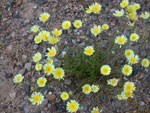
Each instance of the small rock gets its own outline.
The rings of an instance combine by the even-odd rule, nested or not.
[[[48,95],[48,100],[52,101],[53,100],[56,98],[55,94],[51,94],[53,95]]]
[[[27,55],[22,55],[22,59],[27,59]]]
[[[33,48],[34,50],[38,48],[39,46],[37,44],[33,46]]]
[[[141,50],[141,55],[142,57],[146,57],[147,55],[145,50]]]
[[[7,46],[7,48],[8,52],[12,52],[12,50],[13,46],[11,45]]]
[[[6,73],[5,76],[7,79],[12,77],[13,74],[11,73]]]
[[[31,62],[29,62],[25,64],[25,68],[29,71],[31,70],[31,64],[32,66]]]
[[[9,94],[11,99],[14,99],[16,96],[16,92],[12,91],[14,92],[10,92],[10,94]]]
[[[41,103],[39,107],[41,108],[45,107],[48,103],[48,101],[49,100],[45,99],[44,100],[42,103],[42,105]]]
[[[84,106],[83,110],[84,108],[84,111],[87,111],[88,107],[86,106]]]
[[[65,79],[64,82],[64,84],[69,85],[71,84],[71,80],[69,79]]]
[[[14,33],[13,31],[11,34],[11,37],[15,37],[16,35],[15,31]]]
[[[86,31],[86,35],[89,36],[90,36],[91,33],[89,29]]]
[[[72,40],[72,42],[75,46],[76,44],[76,40]]]
[[[30,94],[31,86],[29,84],[25,84],[24,86],[25,94],[29,95]]]
[[[22,4],[22,0],[16,0],[16,6],[20,6]]]
[[[8,0],[9,3],[12,4],[16,1],[14,0]]]
[[[48,1],[45,0],[40,0],[39,3],[41,5],[47,4],[45,3]]]
[[[30,111],[25,105],[24,110],[25,113],[29,113]]]
[[[123,34],[128,37],[130,36],[130,30],[126,30],[128,29],[124,30]]]
[[[23,75],[25,73],[26,69],[27,68],[24,68],[20,70],[19,71],[18,73]]]
[[[53,103],[50,108],[50,111],[53,113],[57,110],[56,107],[55,103],[54,105]]]

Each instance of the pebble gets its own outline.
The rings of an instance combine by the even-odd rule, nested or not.
[[[146,57],[147,55],[145,50],[141,50],[141,55],[142,57]]]
[[[42,105],[41,103],[39,107],[42,108],[48,104],[48,100],[47,99],[43,99],[45,100],[42,102]]]
[[[125,29],[123,32],[124,35],[128,37],[130,36],[130,30]]]
[[[37,44],[33,46],[33,48],[34,50],[38,48],[39,46]]]
[[[6,73],[5,76],[7,79],[12,77],[13,74],[11,73]]]
[[[11,99],[14,99],[16,96],[16,92],[14,90],[12,93],[11,91],[9,95]]]
[[[22,59],[27,59],[27,55],[22,55]]]
[[[18,73],[23,75],[25,73],[26,69],[27,68],[24,68],[20,70],[19,71]]]
[[[31,70],[31,64],[32,66],[31,62],[29,62],[25,64],[25,68],[29,71]]]
[[[24,86],[25,94],[29,95],[30,94],[31,86],[29,84],[25,84]]]
[[[64,82],[64,84],[69,85],[71,84],[71,80],[69,79],[65,79]]]
[[[26,106],[23,108],[25,113],[29,113],[30,111]]]
[[[41,5],[47,4],[45,3],[48,1],[45,0],[40,0],[39,3]]]
[[[86,35],[89,36],[90,36],[91,33],[89,29],[86,31]]]
[[[75,46],[76,44],[76,40],[72,40],[72,42]]]
[[[8,2],[12,5],[15,1],[16,0],[8,0]]]
[[[48,95],[48,100],[52,101],[53,100],[56,98],[55,94],[51,94],[53,95]]]

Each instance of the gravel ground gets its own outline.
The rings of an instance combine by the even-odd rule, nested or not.
[[[63,91],[72,91],[79,86],[80,80],[76,80],[71,77],[66,77],[63,82],[55,81],[51,80],[46,88],[41,89],[46,98],[42,104],[38,107],[32,106],[28,99],[30,96],[35,85],[36,80],[40,75],[40,73],[35,72],[34,65],[32,59],[33,54],[39,51],[45,54],[46,48],[50,46],[45,44],[46,45],[39,46],[35,44],[33,40],[34,36],[30,31],[31,26],[35,24],[41,25],[38,18],[41,13],[45,11],[51,14],[50,20],[50,24],[48,26],[48,30],[51,30],[55,28],[61,28],[61,24],[63,20],[68,20],[73,21],[76,19],[80,19],[90,27],[95,23],[100,23],[102,24],[106,22],[111,26],[110,30],[110,34],[116,35],[114,29],[118,23],[112,16],[112,12],[119,7],[120,0],[1,0],[0,3],[0,90],[0,112],[3,113],[67,113],[66,109],[66,103],[61,100],[59,95]],[[73,99],[79,99],[81,107],[78,113],[89,113],[93,106],[98,106],[103,110],[102,113],[150,113],[150,73],[149,68],[145,69],[141,67],[135,67],[134,74],[128,79],[135,82],[137,89],[134,98],[126,101],[121,101],[117,100],[114,96],[118,93],[116,91],[114,95],[111,95],[101,89],[100,93],[101,95],[99,96],[92,94],[82,97],[81,94],[81,89],[77,90],[71,97]],[[62,36],[64,40],[59,43],[61,44],[63,49],[68,45],[74,47],[74,45],[79,44],[83,47],[85,45],[84,41],[86,37],[91,37],[90,31],[86,30],[86,26],[82,26],[84,27],[78,31],[73,28],[73,32],[79,37],[76,39],[72,38],[64,33]],[[141,40],[136,44],[132,45],[132,47],[137,53],[141,58],[147,57],[150,58],[150,41],[149,39],[145,41]],[[83,8],[87,8],[94,1],[98,1],[103,7],[102,14],[104,14],[100,16],[100,19],[95,16],[90,16],[84,13]],[[146,11],[150,11],[150,0],[132,0],[140,3],[142,8],[139,12]],[[19,73],[23,74],[25,77],[25,81],[22,85],[14,84],[12,80],[14,76]],[[139,26],[137,29],[140,34],[144,34],[150,38],[149,31],[150,27],[145,26],[141,26],[139,22]],[[102,39],[103,40],[102,47],[107,47],[109,33],[104,33]],[[128,28],[123,31],[127,36],[129,33]],[[92,39],[90,44],[94,43]]]

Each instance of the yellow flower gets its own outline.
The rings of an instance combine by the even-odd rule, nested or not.
[[[149,67],[150,63],[148,59],[146,58],[144,58],[141,63],[143,67]]]
[[[53,64],[53,60],[50,58],[48,58],[47,61],[47,63],[52,64]]]
[[[123,92],[119,95],[117,95],[118,100],[126,100],[127,98],[124,94],[124,92]]]
[[[66,92],[62,92],[60,98],[61,96],[61,99],[65,101],[69,99],[69,94]]]
[[[131,91],[125,91],[123,92],[126,98],[133,98],[133,92]]]
[[[132,12],[134,13],[129,13],[127,17],[132,20],[137,20],[138,18],[137,14],[135,13],[137,12]]]
[[[64,21],[62,24],[62,28],[65,30],[70,28],[71,26],[71,22],[67,20],[68,21]]]
[[[51,44],[55,44],[61,40],[57,37],[51,37],[49,40],[50,45]]]
[[[60,29],[54,29],[52,32],[54,36],[58,37],[62,34],[62,30]]]
[[[135,33],[132,33],[130,36],[130,41],[133,41],[134,42],[139,40],[139,35]]]
[[[38,32],[40,27],[37,25],[35,25],[31,27],[30,31],[36,33]]]
[[[102,30],[101,31],[101,26],[97,25],[99,26],[95,25],[93,25],[95,26],[91,28],[91,33],[95,36],[99,35],[100,34]]]
[[[125,44],[127,41],[127,40],[126,36],[122,35],[123,36],[117,36],[115,40],[115,43],[119,44],[120,46]]]
[[[134,82],[127,81],[126,83],[125,81],[124,87],[124,91],[134,91],[135,89],[135,87]]]
[[[79,29],[80,28],[82,27],[82,21],[80,20],[75,20],[73,24],[75,28]]]
[[[45,55],[48,57],[54,57],[55,56],[57,51],[56,51],[55,47],[51,47],[51,48],[52,49],[48,48],[48,53]]]
[[[92,7],[90,6],[86,9],[86,13],[89,14],[92,12]]]
[[[79,108],[79,103],[77,101],[73,100],[69,101],[71,102],[67,102],[67,106],[66,104],[67,108],[66,107],[67,111],[73,113],[73,112],[77,112],[77,111]]]
[[[134,55],[134,51],[130,49],[126,49],[128,50],[125,50],[125,56],[127,59],[130,55]]]
[[[150,13],[149,12],[145,12],[141,14],[140,17],[144,19],[148,19],[150,17]]]
[[[34,41],[37,45],[38,44],[42,42],[42,38],[38,35],[36,37],[35,35]]]
[[[20,74],[19,74],[15,75],[15,76],[13,80],[14,83],[18,83],[22,82],[22,81],[24,78],[25,77]]]
[[[137,11],[139,9],[141,8],[140,4],[136,3],[133,5]]]
[[[99,14],[101,10],[102,6],[98,3],[93,3],[91,6],[93,14],[94,13]]]
[[[44,96],[39,92],[34,92],[33,94],[32,92],[31,98],[28,99],[32,102],[33,105],[37,105],[41,104],[44,100]]]
[[[41,53],[37,52],[38,53],[35,53],[33,57],[33,61],[36,62],[40,61],[42,57]]]
[[[93,54],[95,51],[93,46],[88,46],[84,48],[84,54],[89,56],[93,55]]]
[[[117,17],[122,17],[124,14],[124,10],[118,11],[120,10],[117,10],[112,14]]]
[[[91,86],[88,84],[84,84],[86,85],[82,86],[82,92],[85,94],[90,94],[92,90]]]
[[[103,30],[108,30],[109,29],[109,25],[107,24],[103,24],[102,27]]]
[[[42,68],[42,64],[38,63],[36,63],[35,67],[36,71],[40,71]]]
[[[42,39],[43,41],[47,41],[51,38],[50,33],[50,32],[44,30],[40,32],[39,35]]]
[[[128,0],[123,0],[120,4],[121,7],[124,8],[128,6],[129,2]]]
[[[131,55],[127,58],[130,65],[131,64],[135,64],[139,62],[139,57],[136,55]]]
[[[100,68],[101,74],[106,75],[110,75],[111,69],[112,68],[108,65],[104,65]]]
[[[99,113],[103,111],[98,109],[100,108],[96,107],[93,107],[92,111],[90,112],[93,113]]]
[[[124,65],[122,69],[122,73],[127,76],[130,76],[131,75],[133,70],[131,66],[129,65]]]
[[[39,87],[45,87],[47,80],[45,77],[40,77],[39,79],[38,77],[37,83]]]
[[[64,74],[65,74],[63,69],[61,68],[56,68],[53,73],[55,79],[61,80],[59,79],[64,79]]]
[[[54,69],[54,65],[50,64],[45,64],[43,68],[44,68],[44,74],[45,72],[48,76],[49,75],[53,72],[55,68]]]
[[[99,90],[99,86],[98,85],[94,85],[93,83],[92,87],[92,91],[93,93],[97,93]]]
[[[134,5],[129,5],[127,8],[127,9],[129,13],[133,13],[136,12],[136,7],[135,9]]]
[[[39,18],[40,21],[45,22],[49,19],[50,15],[49,13],[45,12],[41,14]]]
[[[119,79],[114,78],[112,79],[107,80],[107,84],[115,87],[118,83],[119,81]]]

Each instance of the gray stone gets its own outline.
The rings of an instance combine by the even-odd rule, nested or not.
[[[25,73],[26,69],[27,68],[24,68],[20,70],[19,71],[18,73],[23,75]]]
[[[42,108],[45,107],[48,103],[48,101],[49,100],[45,99],[44,100],[40,106],[38,107]]]
[[[38,48],[39,47],[36,43],[33,47],[34,50]]]
[[[90,36],[91,33],[89,28],[86,32],[86,35],[89,36]]]
[[[51,94],[53,95],[48,95],[48,100],[52,101],[53,100],[56,98],[55,94]]]
[[[14,0],[8,0],[9,3],[12,4],[16,1]]]
[[[32,66],[31,62],[29,62],[25,64],[25,68],[29,71],[31,70],[31,64]]]
[[[26,106],[23,108],[25,113],[29,113],[30,111]]]
[[[27,55],[22,55],[22,59],[27,59]]]
[[[75,46],[76,44],[76,40],[72,40],[72,42]]]
[[[69,79],[65,79],[64,82],[64,84],[69,85],[71,84],[71,80]]]
[[[146,57],[146,55],[147,55],[145,50],[141,50],[141,55],[142,57]]]
[[[125,29],[123,33],[125,36],[129,37],[130,35],[130,30]]]
[[[13,74],[11,73],[6,73],[5,76],[7,79],[12,77]]]

